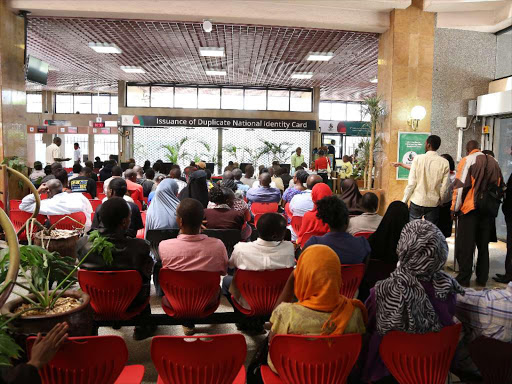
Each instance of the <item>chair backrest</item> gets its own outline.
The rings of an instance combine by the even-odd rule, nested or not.
[[[9,215],[12,224],[16,233],[24,226],[26,222],[32,215],[32,213],[19,210],[20,209],[11,209]],[[36,219],[39,223],[44,225],[47,219],[45,215],[37,214]],[[27,240],[26,232],[25,230],[18,236],[19,240]],[[34,227],[35,232],[39,231],[38,227]]]
[[[86,192],[81,192],[83,196],[90,200],[94,199],[93,198],[90,193]]]
[[[512,383],[512,343],[498,340],[482,336],[480,336],[473,341],[469,347],[470,354],[473,361],[478,368],[484,380],[484,384],[503,383]]]
[[[177,237],[179,233],[179,229],[163,229],[159,230],[148,230],[146,234],[146,238],[150,243],[152,249],[158,250],[159,244],[161,241],[178,238]]]
[[[86,218],[85,213],[81,212],[77,212],[64,215],[49,215],[48,217],[50,221],[51,225],[58,223],[55,228],[58,229],[68,229],[66,230],[83,229],[86,222]],[[77,223],[72,220],[73,219],[79,222]],[[81,223],[84,225],[82,226],[79,223]],[[57,221],[62,220],[59,222]]]
[[[136,238],[144,239],[145,234],[146,216],[146,212],[148,211],[142,211],[141,213],[141,217],[143,224],[144,227],[143,228],[138,230],[136,236]]]
[[[97,197],[101,202],[105,197],[106,199],[106,194],[105,194],[102,192],[97,192]]]
[[[64,168],[64,169],[68,174],[72,172],[73,170],[73,168],[71,168],[67,167],[69,168]]]
[[[249,316],[265,316],[271,314],[278,298],[282,291],[289,277],[294,268],[288,268],[286,269],[258,271],[237,270],[234,277],[235,284],[238,289],[251,308],[249,311],[239,306],[237,306],[241,312]]]
[[[236,229],[207,229],[202,232],[209,237],[215,238],[221,240],[224,244],[227,251],[229,257],[232,252],[234,247],[237,243],[241,241],[241,231]]]
[[[227,334],[225,335],[215,335],[186,337],[176,336],[154,336],[151,342],[151,357],[159,375],[159,383],[170,384],[217,384],[232,383],[239,372],[245,360],[247,347],[244,336],[240,334]]]
[[[326,234],[328,232],[320,231],[313,231],[311,232],[307,232],[302,236],[301,243],[301,247],[303,247],[312,236],[322,236]]]
[[[367,239],[375,232],[359,232],[354,234],[354,237],[363,237]]]
[[[63,384],[82,383],[111,384],[115,382],[123,370],[128,358],[128,351],[124,340],[118,336],[103,336],[71,337],[63,343],[52,360],[39,371],[43,384]],[[29,337],[27,340],[27,346],[29,357],[36,337]]]
[[[9,203],[9,208],[12,210],[19,210],[19,207],[22,201],[23,200],[10,200]]]
[[[102,204],[102,200],[96,199],[89,199],[89,201],[91,205],[93,212],[95,212],[98,206]]]
[[[255,202],[251,204],[251,212],[253,213],[254,219],[254,225],[257,225],[257,222],[261,216],[265,213],[279,212],[278,211],[278,203],[275,202],[271,203]]]
[[[401,384],[443,384],[445,383],[452,360],[459,338],[461,328],[461,324],[444,327],[440,332],[435,332],[423,334],[412,334],[396,331],[388,332],[383,338],[380,347],[380,356],[390,372]]]
[[[361,334],[345,334],[347,335],[325,336],[299,335],[275,335],[272,339],[269,349],[271,359],[282,381],[286,383],[329,384],[345,383],[347,378],[358,358],[362,342]]]
[[[220,275],[216,272],[188,271],[174,271],[167,269],[161,269],[159,273],[159,282],[167,300],[172,308],[171,313],[173,317],[184,318],[199,318],[204,316],[205,311],[213,298],[219,291]]]
[[[114,271],[91,271],[80,269],[78,272],[78,279],[81,289],[89,295],[91,306],[96,314],[103,319],[108,320],[117,320],[121,319],[132,302],[141,289],[142,281],[140,274],[136,270]]]
[[[142,202],[141,204],[140,200],[136,200],[135,198],[134,203],[136,204],[140,211],[142,211]]]
[[[297,235],[299,232],[302,224],[303,218],[302,216],[292,216],[291,221],[291,225],[294,232]]]
[[[353,298],[355,295],[359,287],[364,276],[365,270],[365,264],[342,264],[341,267],[342,284],[340,293],[348,298]]]

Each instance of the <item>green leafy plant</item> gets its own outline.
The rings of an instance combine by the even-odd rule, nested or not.
[[[251,163],[251,164],[255,165],[262,155],[261,150],[261,148],[242,147],[244,152],[247,156],[247,162]]]
[[[372,96],[364,99],[362,106],[362,110],[363,116],[370,115],[370,123],[369,125],[371,134],[370,135],[369,151],[369,155],[367,167],[367,178],[365,178],[365,188],[367,187],[371,190],[372,185],[374,162],[374,151],[376,140],[376,132],[377,126],[380,122],[381,117],[384,113],[384,108],[381,104],[382,100],[380,96]]]
[[[271,161],[278,161],[281,163],[286,162],[291,156],[290,149],[293,144],[289,142],[273,143],[269,141],[265,140],[261,140],[263,145],[260,149],[259,157],[266,155],[271,157]]]
[[[238,147],[232,144],[228,144],[223,147],[223,151],[234,157],[235,161],[239,163],[243,162],[244,156],[244,151],[242,147]]]
[[[24,160],[16,156],[11,156],[13,157],[6,157],[2,162],[2,164],[4,164],[13,169],[23,174],[27,174],[28,168],[26,165]],[[24,187],[23,181],[19,180],[18,185],[20,189],[23,189]]]
[[[368,137],[360,141],[356,150],[357,154],[355,160],[355,164],[354,179],[364,179],[364,188],[367,189],[367,177],[369,168],[370,148],[370,138]],[[378,154],[381,150],[381,142],[380,137],[376,137],[374,145],[373,156],[374,159],[378,157]]]
[[[177,164],[179,159],[185,159],[189,157],[189,155],[184,149],[184,144],[188,141],[188,137],[183,137],[185,138],[180,139],[177,143],[173,144],[162,145],[161,149],[162,148],[168,152],[163,156],[170,162]]]

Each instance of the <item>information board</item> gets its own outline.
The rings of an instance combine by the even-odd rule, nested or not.
[[[425,153],[425,141],[431,134],[427,132],[398,132],[398,146],[397,161],[410,166],[417,155]],[[397,171],[396,180],[407,180],[409,175],[409,170],[402,167],[398,167],[396,173]]]

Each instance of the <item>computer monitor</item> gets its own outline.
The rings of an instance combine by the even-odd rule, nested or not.
[[[171,167],[172,167],[174,163],[170,162],[163,162],[161,172],[166,175],[168,175],[170,173]]]
[[[286,168],[288,170],[288,174],[291,170],[291,165],[289,164],[280,164],[281,169],[282,168]]]
[[[213,175],[215,171],[215,163],[211,163],[207,162],[206,165],[206,169],[210,170],[210,171]]]
[[[130,163],[126,162],[121,162],[121,165],[120,165],[123,171],[123,172],[127,170],[129,167]]]
[[[239,168],[241,169],[242,173],[245,173],[245,170],[246,166],[252,164],[250,163],[241,163]]]

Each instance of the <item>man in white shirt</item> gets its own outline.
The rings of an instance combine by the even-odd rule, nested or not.
[[[86,215],[85,233],[91,228],[91,216],[93,212],[92,207],[88,199],[80,193],[71,193],[63,192],[63,187],[61,182],[56,179],[50,179],[47,183],[43,183],[38,189],[39,194],[44,193],[48,193],[48,198],[41,201],[39,213],[43,215],[64,215],[82,211]],[[26,196],[25,196],[20,204],[20,210],[33,213],[35,209],[35,196],[31,194]]]
[[[62,158],[60,148],[62,142],[60,138],[56,136],[53,140],[53,143],[46,148],[46,163],[47,165],[51,165],[56,162],[60,162],[69,160],[70,159]]]
[[[80,163],[82,158],[82,153],[78,143],[74,143],[74,148],[73,159],[74,163]]]
[[[106,196],[108,190],[108,186],[111,180],[112,180],[115,178],[119,178],[122,176],[123,172],[121,167],[119,166],[114,166],[112,169],[112,176],[104,181],[104,192]]]
[[[441,144],[441,137],[432,135],[427,138],[425,145],[426,153],[415,157],[412,163],[407,184],[402,202],[407,203],[410,199],[410,219],[412,220],[424,218],[429,221],[437,225],[439,218],[439,206],[444,200],[449,188],[450,182],[450,171],[448,161],[436,153]]]
[[[364,211],[361,215],[350,218],[348,227],[346,232],[347,232],[353,235],[360,232],[375,232],[379,226],[382,220],[382,216],[378,215],[376,212],[378,208],[379,201],[377,195],[371,192],[366,192],[368,193],[364,194],[361,200],[361,206]]]
[[[289,207],[291,212],[293,216],[298,216],[302,217],[309,211],[313,210],[314,206],[311,193],[314,186],[319,183],[322,183],[323,181],[322,177],[318,175],[309,175],[306,182],[307,189],[301,193],[294,196],[291,201]],[[290,232],[291,230],[292,240],[296,240],[297,236],[291,226],[289,226]]]
[[[229,267],[244,270],[257,271],[282,269],[295,267],[295,252],[293,244],[291,242],[283,240],[286,232],[286,220],[282,215],[275,213],[266,213],[261,216],[258,221],[257,226],[259,237],[255,242],[241,242],[236,245],[231,256],[228,263]],[[231,293],[236,301],[245,308],[250,309],[250,307],[238,290],[235,284],[231,284],[234,276],[224,276],[223,283],[223,292],[231,303]]]
[[[256,180],[254,176],[254,171],[255,173],[254,167],[252,164],[248,164],[245,168],[245,172],[244,176],[239,180],[250,188],[251,188],[253,184]]]

